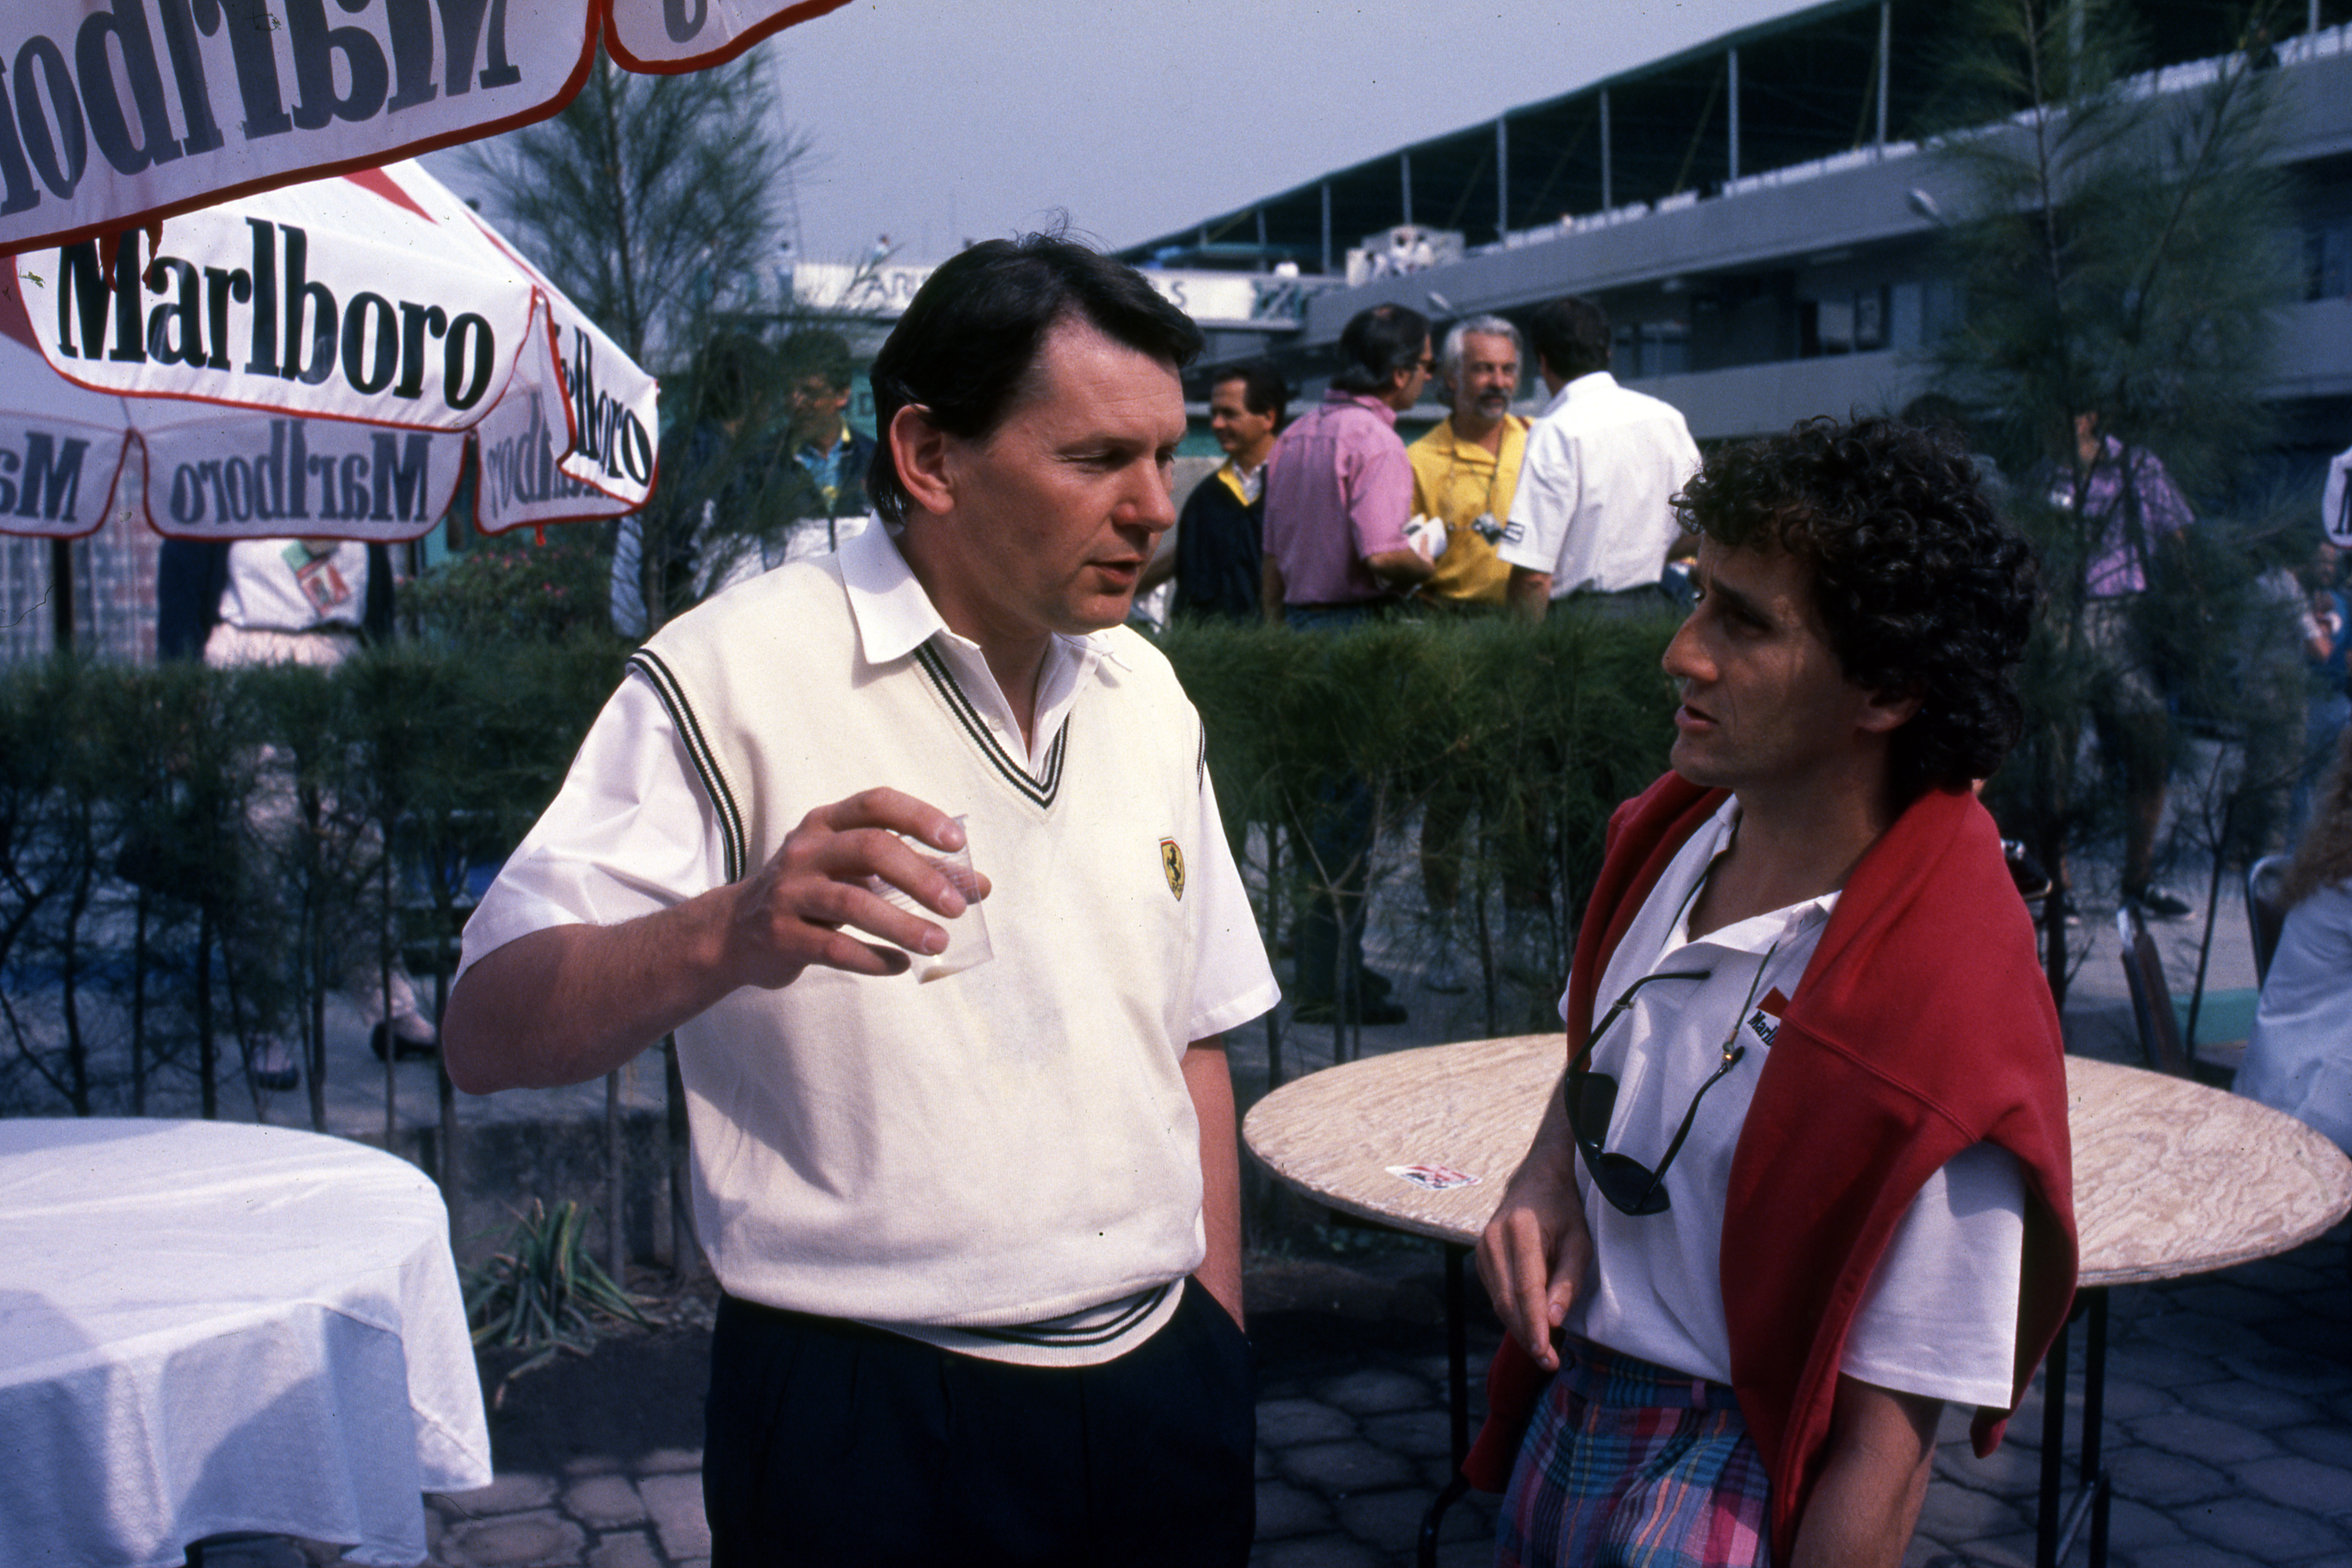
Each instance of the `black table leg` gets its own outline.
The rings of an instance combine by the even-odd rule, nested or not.
[[[1421,1525],[1416,1561],[1419,1568],[1434,1568],[1439,1533],[1444,1513],[1469,1490],[1469,1482],[1457,1471],[1456,1475],[1438,1495],[1426,1513]]]
[[[1466,1346],[1466,1289],[1464,1266],[1468,1249],[1451,1243],[1444,1245],[1451,1452],[1455,1474],[1424,1514],[1419,1535],[1417,1560],[1420,1568],[1434,1568],[1438,1535],[1444,1513],[1468,1491],[1468,1480],[1460,1473],[1469,1447]]]
[[[2108,1322],[2108,1296],[2105,1287],[2088,1291],[2085,1361],[2085,1395],[2081,1479],[2092,1497],[2091,1529],[2088,1562],[2091,1568],[2106,1568],[2112,1480],[2104,1464],[2101,1447],[2103,1426],[2104,1379]]]
[[[1444,1247],[1445,1266],[1451,1454],[1457,1471],[1466,1458],[1469,1446],[1466,1349],[1466,1293],[1465,1262],[1468,1249],[1448,1243]]]
[[[2105,1568],[2113,1484],[2102,1457],[2105,1368],[2108,1323],[2106,1289],[2094,1287],[2080,1291],[2070,1321],[2052,1345],[2044,1369],[2044,1411],[2040,1493],[2036,1528],[2036,1568],[2056,1568],[2067,1559],[2087,1517],[2090,1527],[2088,1560],[2090,1568]],[[2085,1396],[2076,1493],[2062,1510],[2064,1415],[2068,1345],[2074,1316],[2085,1319]]]
[[[2070,1321],[2060,1330],[2048,1352],[2043,1366],[2044,1397],[2035,1556],[2036,1568],[2057,1568],[2061,1500],[2063,1493],[2063,1440]]]

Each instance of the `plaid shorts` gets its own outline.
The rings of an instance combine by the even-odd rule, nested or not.
[[[1497,1524],[1496,1568],[1762,1568],[1769,1563],[1767,1472],[1728,1386],[1681,1375],[1638,1358],[1572,1340],[1528,1427]]]

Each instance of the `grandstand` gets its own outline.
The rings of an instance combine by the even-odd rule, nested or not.
[[[1936,257],[1937,230],[1965,201],[1960,176],[1922,142],[1954,113],[1941,95],[1962,9],[1938,0],[1831,0],[1475,125],[1391,151],[1118,252],[1140,268],[1255,273],[1259,331],[1215,331],[1205,365],[1265,351],[1310,387],[1322,379],[1341,326],[1366,305],[1394,300],[1443,318],[1517,311],[1565,292],[1598,298],[1618,326],[1617,374],[1681,406],[1702,440],[1761,433],[1813,413],[1899,405],[1926,385],[1921,353],[1959,309]],[[2294,170],[2306,267],[2303,301],[2290,309],[2272,391],[2290,447],[2336,450],[2352,435],[2352,0],[2309,0],[2272,41],[2285,109],[2280,156]],[[2210,78],[2219,59],[2242,47],[2239,8],[2205,0],[2134,0],[2151,58],[2145,90],[2171,93]]]

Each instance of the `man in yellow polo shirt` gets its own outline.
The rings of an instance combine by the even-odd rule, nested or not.
[[[1438,371],[1452,413],[1407,448],[1414,477],[1414,513],[1439,519],[1446,528],[1446,544],[1419,597],[1473,614],[1502,610],[1510,568],[1495,554],[1494,543],[1508,516],[1529,421],[1508,411],[1517,384],[1522,350],[1517,331],[1503,318],[1479,315],[1458,322],[1445,334]],[[1424,804],[1420,846],[1422,881],[1431,921],[1432,952],[1422,980],[1426,990],[1459,994],[1470,984],[1465,952],[1454,941],[1454,911],[1460,900],[1465,830],[1477,795],[1467,781],[1451,781],[1436,788]]]
[[[1508,410],[1518,382],[1521,350],[1517,330],[1500,317],[1480,316],[1456,323],[1444,338],[1438,374],[1446,390],[1452,413],[1407,449],[1414,475],[1414,512],[1444,521],[1447,544],[1420,597],[1454,606],[1503,606],[1510,569],[1495,554],[1494,544],[1508,517],[1529,423]]]

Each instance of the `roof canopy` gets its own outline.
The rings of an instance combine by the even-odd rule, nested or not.
[[[1942,64],[1966,14],[1948,0],[1831,0],[1448,134],[1412,143],[1118,252],[1133,263],[1224,245],[1262,246],[1267,258],[1294,257],[1309,268],[1338,271],[1348,247],[1400,222],[1462,232],[1473,247],[1568,216],[1715,190],[1728,180],[1918,135],[1941,119]],[[2243,10],[2227,0],[2132,0],[2156,66],[2207,58],[2236,47]],[[2352,0],[2321,0],[2323,26],[2352,16]],[[2282,18],[2285,37],[2304,30],[2305,6]],[[1882,47],[1892,67],[1881,77]]]

